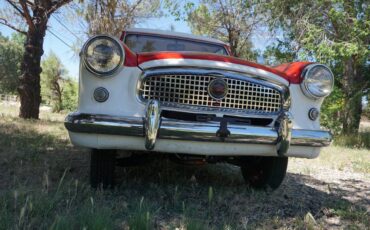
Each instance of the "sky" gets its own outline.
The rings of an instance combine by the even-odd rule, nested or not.
[[[58,18],[51,17],[49,21],[49,31],[47,31],[44,41],[44,53],[43,58],[45,58],[51,51],[55,53],[61,60],[63,64],[68,71],[69,77],[77,79],[78,75],[79,61],[79,57],[75,53],[69,46],[73,46],[77,39],[73,34],[66,29],[58,22]],[[175,25],[175,31],[180,32],[191,33],[190,29],[186,23],[182,21],[177,21],[172,17],[168,17],[164,18],[152,19],[142,22],[134,27],[141,28],[148,28],[166,30],[170,30],[171,24]],[[0,31],[2,35],[6,36],[10,36],[14,31],[5,26],[0,25]],[[65,21],[61,22],[68,27],[73,27],[72,25],[68,25]],[[57,36],[65,42],[61,42],[56,36]]]
[[[52,50],[61,60],[68,72],[68,77],[78,80],[79,56],[69,47],[76,43],[78,35],[74,29],[74,25],[67,21],[62,21],[58,14],[49,18],[48,29],[44,42],[44,54],[42,58],[45,58]],[[149,19],[140,23],[135,26],[137,28],[146,28],[166,30],[170,30],[172,24],[174,27],[176,32],[192,33],[186,22],[182,21],[176,21],[173,16],[168,16],[166,17]],[[257,49],[263,50],[267,44],[271,43],[271,40],[259,35],[252,37],[252,41]],[[14,31],[5,26],[0,25],[0,33],[5,36],[10,36]],[[68,31],[65,27],[64,26],[68,27]]]

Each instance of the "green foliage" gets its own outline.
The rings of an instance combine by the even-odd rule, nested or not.
[[[18,33],[13,33],[11,38],[3,37],[0,32],[0,93],[12,94],[16,94],[19,81],[19,77],[21,74],[20,70],[20,66],[24,49],[23,45],[24,43],[25,37]]]
[[[260,19],[259,15],[255,10],[255,4],[249,1],[233,0],[204,0],[194,9],[194,5],[188,4],[186,9],[187,17],[186,19],[191,29],[194,34],[207,35],[207,36],[219,39],[229,44],[232,54],[235,56],[251,60],[257,60],[257,52],[253,49],[253,45],[251,41],[252,32],[256,29]]]
[[[197,34],[214,35],[214,30],[218,25],[218,21],[213,19],[216,17],[215,12],[211,12],[212,9],[209,9],[206,4],[201,4],[195,9],[191,12],[189,12],[189,20],[188,18],[189,25],[193,33]],[[221,39],[227,39],[226,35],[222,35],[218,38]],[[206,26],[202,23],[207,22],[208,22]]]
[[[368,104],[366,108],[365,107],[362,113],[362,115],[368,119],[369,121],[370,117],[370,105]]]
[[[142,21],[144,19],[158,17],[161,13],[160,5],[161,1],[159,0],[148,0],[144,1],[140,0],[125,1],[117,0],[86,0],[82,2],[76,11],[76,14],[84,16],[79,18],[84,20],[84,24],[88,25],[88,31],[83,31],[83,33],[88,32],[89,35],[104,34],[108,34],[119,37],[122,33],[122,29],[131,27]]]
[[[352,1],[340,0],[328,0],[322,1],[310,0],[306,1],[290,0],[273,0],[266,4],[265,13],[270,15],[271,19],[269,23],[271,30],[279,33],[284,32],[284,39],[268,50],[265,54],[266,56],[273,55],[272,60],[281,60],[286,61],[287,58],[294,57],[294,60],[304,58],[307,60],[324,63],[331,67],[336,78],[336,84],[337,88],[331,97],[327,98],[323,108],[323,122],[325,126],[334,128],[337,133],[339,127],[343,127],[343,132],[348,133],[356,133],[358,130],[361,112],[360,108],[361,98],[360,92],[369,86],[370,78],[368,60],[370,53],[368,45],[370,41],[370,8],[368,2],[359,0]],[[333,115],[334,121],[329,121]],[[336,108],[339,115],[335,115]]]
[[[62,108],[63,110],[72,111],[76,110],[78,101],[78,82],[75,81],[71,79],[67,79],[63,81],[62,104]]]
[[[77,104],[77,100],[78,84],[71,79],[67,79],[66,76],[67,72],[60,60],[55,53],[51,52],[42,62],[43,71],[41,74],[41,93],[44,103],[51,105],[54,112],[59,112],[63,110],[74,110]]]
[[[297,55],[291,47],[291,46],[290,42],[279,40],[278,41],[275,45],[273,45],[266,47],[266,49],[263,54],[264,59],[266,64],[272,66],[281,64],[291,62],[297,59]]]
[[[186,0],[164,0],[163,3],[163,7],[168,10],[171,15],[174,16],[176,21],[184,20],[185,22],[187,19],[187,14],[193,10],[194,10],[195,5],[194,2],[193,2]]]
[[[60,60],[55,53],[51,52],[42,62],[41,65],[43,70],[41,74],[41,93],[42,97],[47,104],[52,104],[52,111],[58,112],[62,110],[62,92],[63,90],[61,86],[62,78],[66,71],[63,66]]]
[[[337,135],[340,134],[342,128],[341,121],[340,112],[344,107],[344,103],[343,94],[342,90],[337,87],[335,87],[333,93],[325,99],[323,105],[322,103],[320,118],[321,125],[331,130],[333,134]]]
[[[362,103],[363,103],[362,108],[362,116],[366,118],[368,120],[370,120],[370,86],[369,88],[363,91],[362,100],[363,100]],[[370,69],[369,70],[370,72]]]

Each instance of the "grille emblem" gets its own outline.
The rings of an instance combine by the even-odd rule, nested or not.
[[[228,85],[223,79],[217,78],[210,81],[208,87],[208,93],[212,98],[216,100],[220,100],[224,98],[226,95],[228,91]]]

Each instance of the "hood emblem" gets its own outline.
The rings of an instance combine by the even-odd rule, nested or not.
[[[228,90],[228,86],[226,82],[221,78],[218,78],[211,80],[208,85],[208,92],[209,96],[216,100],[222,100],[227,94]]]

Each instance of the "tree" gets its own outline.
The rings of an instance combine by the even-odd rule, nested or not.
[[[124,0],[86,0],[78,10],[80,14],[82,14],[88,26],[88,36],[99,34],[107,34],[120,37],[123,29],[133,25],[144,19],[157,16],[159,15],[160,1],[158,0],[136,0],[132,1]]]
[[[52,104],[52,110],[55,112],[59,112],[63,109],[62,104],[63,89],[62,87],[63,77],[66,73],[66,71],[60,60],[55,53],[52,52],[43,60],[41,65],[43,70],[41,74],[41,87],[42,85],[41,92],[43,98]]]
[[[41,92],[43,103],[50,104],[52,105],[52,110],[55,112],[59,112],[63,110],[67,110],[71,111],[75,109],[77,104],[78,94],[78,83],[67,76],[67,71],[60,60],[54,52],[50,52],[48,56],[42,61],[42,65],[43,71],[41,74]]]
[[[25,42],[24,36],[18,33],[13,33],[10,39],[1,35],[0,32],[0,93],[16,94],[17,89],[19,82],[20,70],[20,66],[22,55],[24,51],[23,46],[24,40]]]
[[[36,0],[32,1],[26,0],[6,0],[7,5],[0,12],[0,23],[22,34],[26,35],[26,41],[24,44],[24,52],[21,64],[21,72],[22,74],[19,80],[18,92],[20,97],[21,106],[19,116],[22,118],[30,118],[39,119],[39,106],[41,101],[40,90],[40,74],[42,71],[40,64],[43,53],[43,44],[49,18],[54,12],[72,0]]]
[[[261,20],[256,10],[257,4],[252,1],[234,0],[203,0],[196,9],[190,8],[187,19],[193,33],[203,35],[207,35],[224,41],[230,44],[231,53],[235,56],[250,59],[256,59],[256,53],[252,51],[253,45],[251,41],[252,34],[255,32]]]
[[[370,40],[370,7],[368,1],[356,0],[352,1],[342,0],[308,0],[304,1],[294,0],[271,0],[265,7],[266,13],[270,15],[270,22],[271,30],[280,31],[284,32],[290,40],[287,44],[296,44],[299,48],[296,53],[304,56],[311,60],[328,64],[332,69],[336,77],[336,84],[343,94],[343,109],[340,113],[341,121],[344,134],[358,133],[359,124],[361,115],[361,97],[363,89],[369,87],[370,78],[369,71],[368,58],[370,53],[368,48]]]
[[[63,84],[62,85],[63,89],[62,94],[62,108],[63,110],[74,111],[76,110],[78,101],[78,82],[77,82],[74,80],[68,78],[63,80]]]

